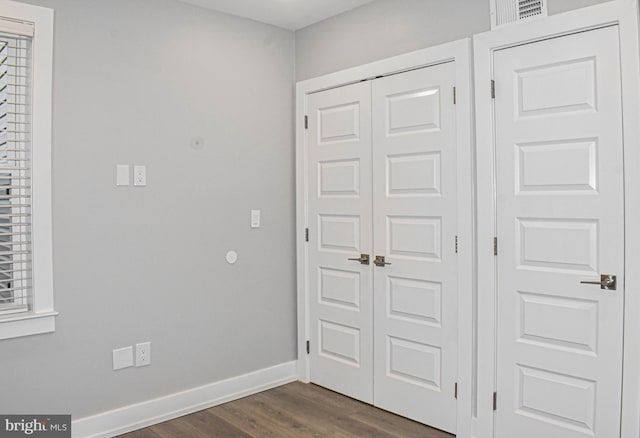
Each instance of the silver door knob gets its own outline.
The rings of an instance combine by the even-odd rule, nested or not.
[[[369,265],[370,260],[370,256],[367,254],[361,254],[359,258],[350,258],[347,260],[353,261],[357,261],[361,263],[363,265]]]
[[[379,267],[384,267],[385,265],[389,265],[393,264],[385,261],[385,256],[376,256],[374,260],[374,264]]]
[[[603,290],[617,290],[617,278],[615,275],[603,274],[602,273],[600,281],[580,281],[581,284],[591,284],[600,285]]]

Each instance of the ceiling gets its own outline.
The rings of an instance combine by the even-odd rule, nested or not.
[[[292,30],[296,30],[325,19],[355,8],[373,1],[374,0],[178,0],[180,1],[214,10],[247,18]]]

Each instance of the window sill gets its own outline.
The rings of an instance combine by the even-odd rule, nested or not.
[[[0,317],[0,340],[40,334],[54,332],[55,330],[55,317],[59,314],[55,312],[35,313],[31,312],[29,313],[13,314]]]

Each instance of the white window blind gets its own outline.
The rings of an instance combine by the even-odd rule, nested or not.
[[[33,28],[28,24],[12,22],[5,22],[0,31],[0,315],[9,313],[24,312],[31,310],[33,294],[32,289],[31,208],[31,104],[32,46]]]

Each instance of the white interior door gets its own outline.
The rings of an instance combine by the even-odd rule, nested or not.
[[[453,93],[456,66],[451,62],[375,80],[372,89],[373,121],[374,255],[384,256],[389,265],[374,266],[374,373],[375,405],[447,431],[455,432],[456,418],[454,384],[457,373],[457,331],[456,230],[457,226],[456,143],[455,116]]]
[[[308,163],[308,210],[310,229],[309,249],[310,361],[311,381],[368,403],[373,403],[373,338],[372,265],[350,260],[363,254],[371,254],[372,239],[371,146],[371,106],[370,81],[309,95],[307,103],[309,120],[307,137]]]
[[[496,436],[507,438],[535,438],[620,437],[620,425],[624,287],[623,159],[620,69],[617,27],[608,27],[498,51],[494,54],[496,139],[498,256],[497,265],[497,391]],[[584,284],[580,281],[600,281],[601,274],[617,275],[617,290],[602,290],[599,285]]]

